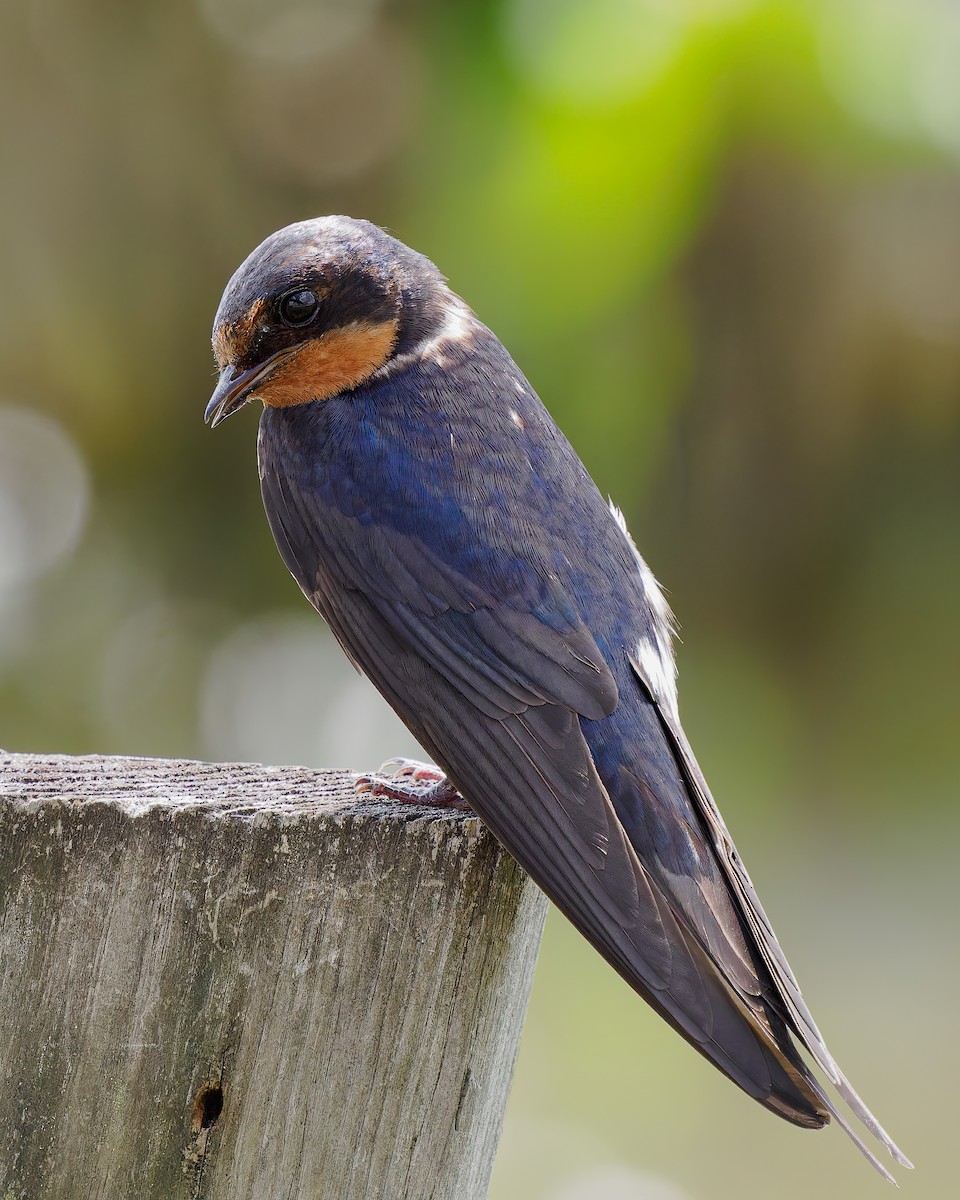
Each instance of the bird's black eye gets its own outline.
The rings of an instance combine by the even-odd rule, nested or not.
[[[319,308],[319,301],[314,292],[308,289],[301,289],[287,294],[280,299],[278,306],[279,315],[285,324],[294,327],[300,327],[309,324],[315,316]]]

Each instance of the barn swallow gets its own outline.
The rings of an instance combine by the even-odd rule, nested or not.
[[[573,924],[658,1013],[745,1092],[788,1121],[812,1129],[836,1119],[881,1173],[892,1178],[861,1140],[800,1052],[806,1050],[850,1110],[902,1166],[910,1164],[842,1075],[815,1024],[679,723],[671,612],[618,509],[607,502],[503,345],[448,286],[434,264],[369,222],[334,216],[294,224],[268,237],[229,281],[215,318],[213,346],[220,377],[204,416],[213,427],[256,397],[263,403],[257,446],[265,511],[281,557],[355,666],[369,677],[444,773],[398,770],[390,794],[437,801],[458,793]]]

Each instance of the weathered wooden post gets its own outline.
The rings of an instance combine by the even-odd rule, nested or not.
[[[0,754],[0,1195],[6,1200],[308,1200],[470,1200],[484,1196],[498,1138],[546,906],[543,896],[469,815],[358,800],[345,773],[149,760]]]

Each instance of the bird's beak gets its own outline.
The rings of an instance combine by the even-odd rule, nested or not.
[[[204,421],[214,428],[253,398],[259,385],[263,383],[281,362],[300,349],[300,343],[276,352],[254,367],[241,371],[230,365],[225,366],[220,373],[218,381],[204,414]]]

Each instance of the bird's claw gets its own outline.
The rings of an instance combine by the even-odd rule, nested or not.
[[[393,758],[385,762],[376,773],[358,775],[355,782],[355,791],[362,795],[431,807],[452,808],[464,811],[472,811],[470,807],[440,770],[435,766],[404,758]]]
[[[441,771],[433,765],[402,757],[395,757],[384,762],[376,773],[377,775],[386,776],[392,779],[407,779],[415,783],[433,783],[444,781],[445,777]]]

